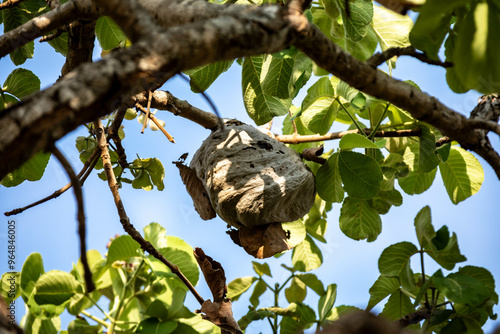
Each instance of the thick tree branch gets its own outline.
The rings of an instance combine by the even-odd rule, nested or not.
[[[118,190],[118,186],[111,163],[104,128],[100,120],[94,122],[94,128],[96,132],[98,144],[101,151],[101,156],[109,187],[112,193],[121,223],[125,231],[137,242],[138,242],[142,249],[147,252],[167,266],[187,287],[195,297],[200,304],[203,304],[204,300],[190,282],[179,269],[178,266],[169,261],[148,241],[146,241],[131,223],[127,215]]]
[[[86,229],[82,190],[79,178],[75,173],[69,162],[63,154],[54,146],[51,151],[52,153],[57,159],[65,170],[71,181],[77,204],[77,210],[78,232],[80,240],[80,257],[84,271],[84,277],[86,285],[86,293],[89,293],[95,290],[95,286],[92,279],[92,273],[88,264],[86,246]]]
[[[95,33],[95,21],[84,22],[83,20],[71,23],[68,27],[68,51],[65,63],[62,68],[61,73],[63,76],[70,72],[78,66],[84,63],[92,62],[92,54],[94,49]]]
[[[366,61],[369,65],[375,68],[377,67],[386,61],[396,56],[402,56],[404,55],[413,57],[427,64],[440,66],[446,68],[454,65],[450,62],[442,62],[438,60],[434,60],[429,58],[423,53],[417,51],[412,45],[407,47],[393,47],[386,50],[381,53],[376,53],[372,56]]]

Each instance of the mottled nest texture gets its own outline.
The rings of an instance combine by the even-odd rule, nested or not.
[[[273,223],[291,222],[300,218],[307,214],[314,203],[315,195],[315,183],[314,176],[295,151],[251,126],[235,120],[225,121],[225,128],[216,130],[205,140],[192,159],[190,166],[202,184],[212,208],[227,223],[237,228],[246,227],[253,227]]]

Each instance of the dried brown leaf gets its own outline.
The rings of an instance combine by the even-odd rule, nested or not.
[[[280,223],[274,223],[272,224],[264,225],[251,228],[243,226],[239,230],[239,240],[242,246],[248,254],[260,259],[267,258],[279,253],[289,250],[292,248],[288,243],[286,233],[282,228]]]
[[[220,263],[214,260],[209,256],[204,253],[202,249],[198,247],[194,249],[194,255],[199,265],[207,283],[212,293],[213,298],[215,302],[219,302],[223,301],[227,292],[226,279],[224,270]]]
[[[173,162],[179,170],[182,180],[185,185],[187,190],[193,201],[194,206],[196,210],[200,216],[203,220],[208,220],[212,219],[216,217],[216,213],[211,204],[205,189],[201,180],[197,177],[196,173],[193,169],[189,167],[184,165],[181,161]]]
[[[202,314],[203,319],[207,320],[211,322],[217,326],[221,328],[221,333],[226,334],[224,333],[238,334],[242,333],[242,332],[233,316],[231,303],[230,299],[225,299],[220,302],[211,302],[210,300],[206,300],[202,305],[200,312],[205,314]]]

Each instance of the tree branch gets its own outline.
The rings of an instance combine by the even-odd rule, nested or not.
[[[0,4],[0,10],[11,8],[12,8],[18,5],[24,1],[26,0],[8,0]]]
[[[350,130],[338,132],[330,133],[323,135],[275,135],[275,139],[286,144],[296,144],[303,143],[316,142],[328,140],[334,140],[339,139],[348,134],[356,133],[360,133],[358,129],[354,130]],[[415,129],[408,130],[386,131],[378,131],[375,133],[375,137],[398,137],[421,136],[421,131],[420,127]],[[373,132],[369,129],[363,129],[365,134],[369,135]]]
[[[87,293],[89,293],[95,290],[95,286],[92,280],[92,273],[88,264],[86,246],[86,229],[82,190],[79,178],[78,178],[69,162],[61,152],[54,146],[51,151],[53,155],[57,158],[60,163],[65,170],[71,181],[77,203],[77,210],[78,232],[80,239],[80,258],[83,266],[85,283],[86,283]]]
[[[69,24],[68,29],[68,50],[65,63],[61,71],[62,76],[63,76],[70,72],[78,66],[84,63],[92,62],[92,56],[94,48],[95,34],[95,21],[84,22],[83,20]]]
[[[446,68],[454,65],[450,62],[442,62],[438,60],[434,60],[427,57],[423,52],[418,52],[413,46],[406,47],[393,47],[386,50],[381,53],[376,53],[369,58],[366,62],[375,69],[377,67],[386,61],[396,56],[410,56],[415,58],[427,64],[440,66]]]
[[[137,242],[138,242],[142,249],[147,252],[167,266],[187,287],[195,297],[200,304],[203,304],[204,300],[189,281],[179,269],[178,266],[169,261],[148,241],[146,241],[131,223],[127,215],[118,190],[118,186],[111,163],[104,132],[104,128],[100,120],[94,122],[94,128],[96,132],[98,144],[101,151],[101,156],[109,187],[112,193],[121,223],[125,231]]]

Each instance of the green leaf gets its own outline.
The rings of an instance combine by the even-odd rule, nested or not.
[[[291,105],[291,99],[281,99],[265,94],[261,86],[261,81],[266,75],[273,57],[269,55],[261,55],[263,56],[245,57],[242,70],[242,86],[244,103],[248,114],[254,121],[258,125],[262,125],[268,122],[276,116],[280,116],[286,114]]]
[[[292,222],[285,223],[281,223],[282,227],[282,228],[286,233],[290,232],[290,237],[287,241],[287,242],[292,248],[303,241],[306,235],[306,227],[302,220],[300,218],[299,220]]]
[[[408,37],[409,33],[413,26],[413,22],[408,15],[402,15],[398,14],[393,11],[381,6],[373,6],[374,12],[373,19],[371,24],[376,33],[382,52],[392,47],[406,47],[410,45],[410,42]]]
[[[29,297],[32,293],[36,283],[40,276],[45,273],[41,254],[37,253],[31,253],[24,262],[23,267],[21,273],[21,287],[24,300],[27,301]]]
[[[306,286],[302,281],[295,277],[294,277],[291,282],[291,283],[289,287],[285,289],[285,296],[288,302],[290,303],[294,302],[299,303],[303,302],[307,294],[307,291]]]
[[[360,109],[364,108],[366,101],[366,99],[363,93],[356,89],[350,86],[345,82],[344,81],[340,81],[337,86],[337,94],[342,97],[351,104],[354,108],[359,109]]]
[[[6,108],[11,105],[13,105],[19,102],[19,100],[10,94],[4,93],[2,97],[0,94],[0,111],[5,109]]]
[[[45,304],[60,305],[70,299],[76,292],[76,290],[79,285],[78,281],[70,274],[59,270],[54,270],[43,274],[37,281],[35,285],[36,291],[34,297],[35,301],[39,304]]]
[[[397,292],[392,293],[381,314],[390,320],[394,321],[414,312],[415,308],[409,297],[400,290],[395,291]]]
[[[144,239],[152,243],[153,246],[157,249],[167,247],[167,243],[166,230],[159,224],[154,222],[144,227]]]
[[[69,33],[65,32],[59,36],[49,41],[48,40],[48,44],[52,46],[56,52],[60,53],[61,55],[65,57],[67,56],[68,48],[68,34]]]
[[[254,261],[252,261],[253,268],[256,273],[261,277],[264,275],[266,275],[270,277],[272,277],[269,265],[266,263],[261,263]]]
[[[36,181],[40,180],[44,173],[47,165],[50,158],[50,153],[39,152],[32,157],[17,169],[13,172],[9,173],[1,180],[0,184],[6,187],[11,187],[16,186],[20,184],[26,180],[31,181]]]
[[[400,288],[400,284],[398,279],[394,277],[389,277],[381,275],[374,283],[370,289],[369,288],[370,298],[366,310],[369,311],[376,305],[380,302],[385,298],[393,293]]]
[[[235,60],[227,60],[201,66],[184,72],[191,78],[191,90],[196,93],[199,93],[208,89],[211,85],[221,74],[225,72],[230,68],[234,61]]]
[[[355,199],[347,196],[342,206],[339,220],[340,228],[345,235],[355,240],[360,240],[365,239],[369,242],[376,240],[382,229],[382,223],[378,213],[368,201]]]
[[[492,1],[478,2],[472,1],[470,10],[465,18],[461,22],[457,22],[455,29],[457,33],[455,46],[452,52],[451,60],[454,64],[456,68],[456,73],[462,84],[468,89],[474,89],[484,94],[497,93],[500,89],[500,60],[497,55],[496,47],[498,43],[496,36],[500,35],[500,5]]]
[[[321,2],[323,5],[325,9],[326,14],[331,18],[335,19],[336,18],[340,15],[340,11],[335,2],[335,0],[321,0]]]
[[[132,165],[135,169],[133,172],[135,178],[132,182],[133,189],[139,189],[141,188],[148,191],[153,189],[153,185],[157,187],[157,189],[161,191],[164,189],[164,185],[163,181],[165,172],[164,168],[161,162],[156,158],[149,158],[145,159],[135,159]]]
[[[367,25],[369,25],[372,20],[373,14],[373,5],[372,1],[368,0],[361,0],[349,1],[349,5],[350,15],[347,15],[345,7],[345,2],[341,0],[336,0],[336,3],[340,11],[345,29],[346,35],[351,41],[356,42],[362,39],[367,33]]]
[[[294,269],[302,272],[306,272],[320,267],[323,261],[323,257],[320,250],[311,237],[307,235],[304,240],[293,249],[292,254],[292,261]]]
[[[316,174],[316,189],[319,196],[326,201],[339,203],[343,201],[344,195],[344,190],[342,186],[342,181],[339,170],[338,163],[338,153],[333,153],[328,159],[326,163],[321,166],[318,170]]]
[[[414,276],[411,269],[410,260],[411,256],[417,253],[418,251],[417,247],[413,244],[409,242],[401,242],[388,246],[382,253],[379,259],[378,264],[379,270],[382,275],[392,277],[399,277],[403,286],[409,288],[414,288],[415,286]]]
[[[380,165],[371,157],[356,152],[344,151],[339,152],[338,162],[339,170],[346,192],[352,197],[358,199],[369,199],[375,196],[379,192],[381,182],[383,177]]]
[[[478,192],[484,180],[484,172],[478,160],[470,153],[458,147],[453,146],[450,151],[450,154],[448,160],[439,164],[439,168],[446,190],[453,204],[457,204]]]
[[[331,311],[336,299],[337,293],[337,285],[335,284],[330,284],[327,288],[326,293],[322,296],[320,298],[318,302],[318,311],[319,321],[322,322],[324,321],[330,311]]]
[[[366,137],[360,134],[352,133],[346,135],[341,138],[339,144],[339,148],[343,150],[349,150],[355,148],[372,148],[379,149],[385,147],[386,141],[384,140],[373,142]]]
[[[306,230],[309,235],[317,240],[321,242],[326,243],[326,239],[324,237],[326,232],[327,224],[328,224],[326,220],[324,219],[319,219],[314,222],[310,222],[309,219],[306,223]]]
[[[433,251],[428,254],[440,265],[444,268],[448,270],[452,270],[457,263],[466,261],[466,257],[461,254],[458,246],[458,242],[457,237],[455,233],[449,238],[447,227],[443,226],[444,227],[437,231],[436,236],[432,241],[433,245],[437,245],[436,239],[440,238],[442,233],[440,232],[444,231],[445,237],[448,239],[445,247],[443,248],[437,247],[438,251]]]
[[[162,322],[156,318],[149,318],[142,321],[141,322],[138,327],[137,332],[143,334],[168,334],[173,332],[177,328],[178,324],[176,321],[170,320]]]
[[[438,52],[446,35],[449,31],[452,17],[453,10],[457,8],[465,5],[471,1],[467,0],[458,0],[454,1],[440,0],[426,1],[420,10],[420,14],[417,19],[413,28],[409,36],[411,43],[414,47],[423,51],[430,57],[433,59],[438,59]]]
[[[227,297],[234,301],[238,300],[241,295],[242,294],[250,288],[253,283],[257,280],[259,280],[255,277],[250,276],[238,278],[229,283],[227,289],[228,287]]]
[[[325,290],[322,281],[318,279],[318,278],[315,274],[309,273],[305,273],[303,274],[298,274],[294,277],[296,277],[302,281],[306,286],[310,288],[314,291],[320,296],[324,295],[325,294]]]
[[[488,288],[479,280],[473,277],[465,275],[462,273],[452,273],[444,278],[440,270],[433,275],[433,282],[437,289],[447,297],[451,301],[455,303],[466,304],[477,306],[484,302],[489,296]]]
[[[2,90],[11,94],[20,99],[27,95],[40,90],[40,80],[34,73],[27,69],[17,68],[9,74],[3,86]]]
[[[97,334],[101,331],[101,326],[99,325],[91,325],[84,319],[77,318],[69,323],[67,331],[68,331],[68,334]]]
[[[431,218],[431,212],[429,206],[425,206],[425,207],[421,209],[415,218],[414,223],[418,241],[422,249],[428,249],[433,245],[432,240],[436,237],[436,233],[432,225]]]
[[[438,168],[436,168],[427,173],[411,172],[405,177],[398,178],[398,182],[403,191],[409,195],[420,194],[424,192],[429,189],[433,182]]]
[[[101,47],[104,51],[112,49],[117,47],[121,43],[126,41],[127,37],[121,29],[110,17],[106,16],[102,16],[97,20],[95,28],[96,35]]]
[[[194,256],[191,247],[189,252],[181,248],[173,247],[170,242],[168,242],[169,246],[168,247],[159,249],[160,253],[167,259],[171,262],[178,266],[181,271],[192,284],[196,285],[199,279],[199,270],[197,262]],[[165,271],[168,268],[164,268]]]
[[[435,136],[427,126],[419,125],[422,131],[421,136],[416,139],[412,138],[409,138],[409,145],[406,147],[403,158],[405,163],[409,166],[411,171],[426,173],[432,171],[439,163],[439,159],[435,151],[435,145],[436,141]]]
[[[140,245],[128,235],[122,235],[113,240],[110,245],[108,251],[107,261],[107,265],[112,265],[116,261],[122,261],[132,257],[136,257],[140,256],[139,249],[140,249]]]
[[[438,156],[440,160],[440,162],[445,162],[448,160],[451,147],[451,143],[447,143],[443,145],[442,144],[439,148],[438,146],[435,151]]]
[[[6,10],[2,10],[1,14],[3,15],[4,33],[12,30],[20,26],[25,23],[30,19],[28,14],[23,10],[21,6],[13,7]],[[22,64],[29,58],[33,58],[34,52],[34,41],[29,41],[29,42],[17,48],[12,52],[10,53],[10,57],[13,63],[17,66]]]
[[[10,305],[12,301],[18,298],[21,294],[20,282],[21,282],[21,272],[5,272],[1,277],[0,285],[1,284],[0,294],[4,301],[6,305]]]
[[[59,316],[47,318],[37,317],[33,316],[35,315],[30,314],[27,321],[26,328],[30,330],[25,331],[28,334],[57,334],[60,329],[61,321]]]
[[[302,103],[300,118],[305,126],[314,133],[325,134],[330,129],[337,114],[338,106],[334,98],[335,92],[328,77],[321,78],[309,88],[307,94]]]
[[[292,79],[294,64],[294,55],[290,55],[290,50],[285,50],[282,57],[276,57],[275,55],[271,55],[270,61],[268,65],[267,71],[264,69],[265,76],[261,76],[261,86],[264,94],[278,98],[285,99],[292,97]],[[297,50],[291,52],[296,54]]]
[[[267,289],[267,284],[261,279],[256,282],[253,292],[249,299],[250,302],[253,307],[257,308],[259,304],[259,299],[262,294],[264,294]]]

